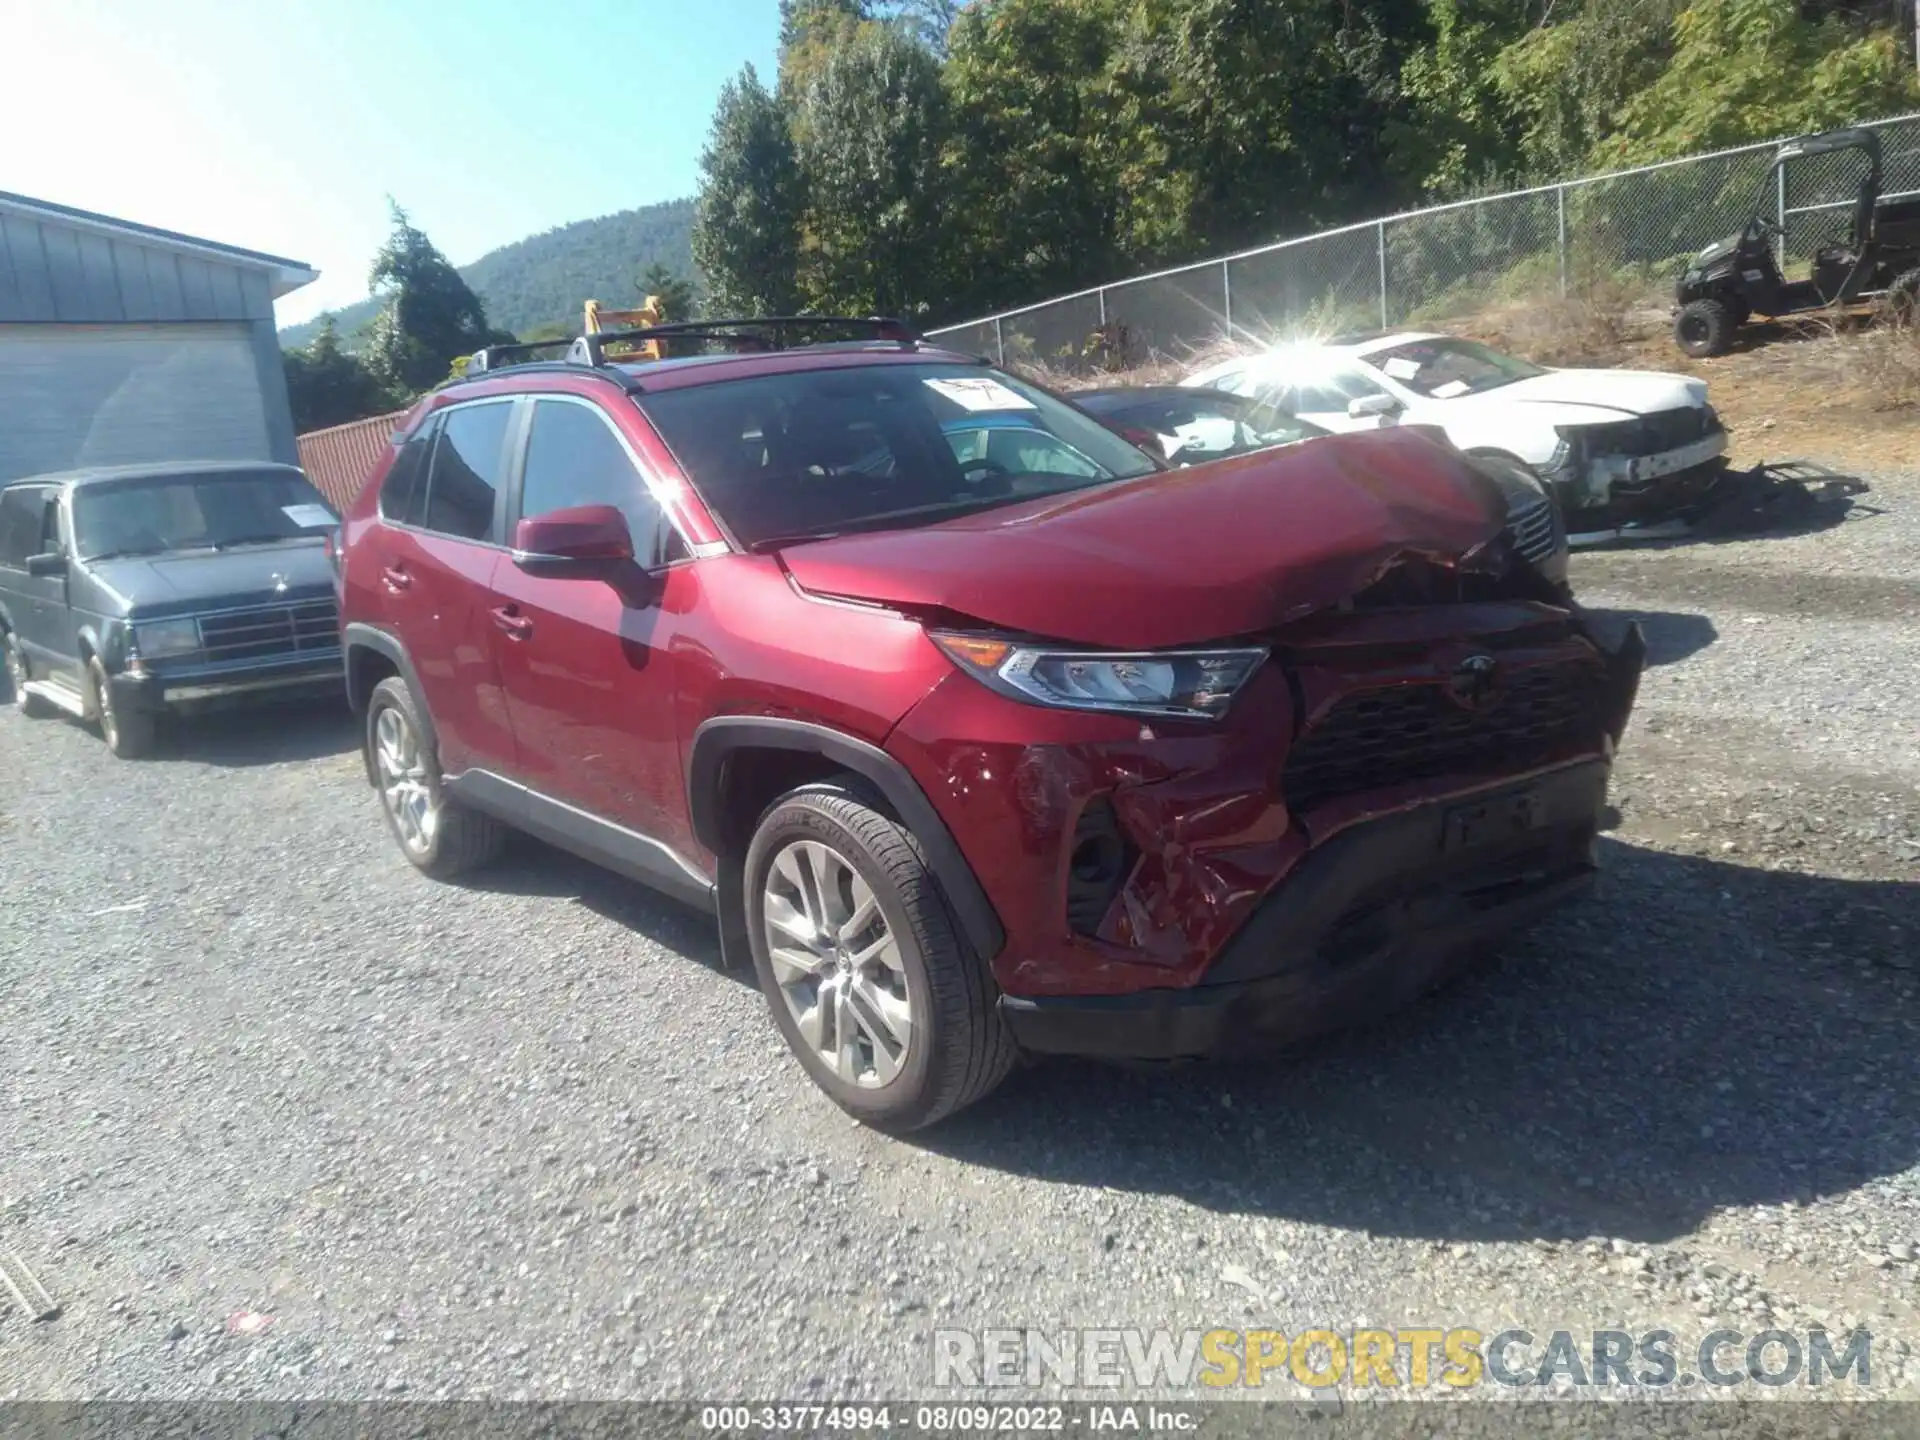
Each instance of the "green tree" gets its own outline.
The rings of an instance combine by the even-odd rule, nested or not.
[[[694,283],[678,274],[662,262],[654,262],[641,273],[636,282],[636,289],[642,301],[649,296],[659,297],[663,318],[669,323],[686,321],[698,318],[699,308],[698,290]]]
[[[712,305],[721,314],[787,313],[798,308],[796,281],[803,200],[802,182],[786,112],[779,100],[762,85],[750,64],[720,92],[709,141],[701,157],[702,178],[692,240],[694,258],[705,277]]]
[[[947,206],[941,155],[946,129],[946,108],[938,60],[922,45],[890,26],[868,22],[835,51],[795,96],[796,151],[807,200],[799,276],[803,298],[818,308],[908,315],[919,313],[941,293]]]
[[[487,324],[482,304],[451,264],[396,203],[390,202],[393,230],[373,261],[368,281],[382,307],[368,328],[367,366],[388,388],[411,393],[422,390],[445,378],[453,361],[498,338]]]
[[[282,353],[295,430],[302,433],[345,423],[394,410],[400,402],[357,357],[342,350],[333,314],[322,315],[318,332],[307,346]]]
[[[1510,101],[1495,79],[1494,66],[1504,50],[1525,36],[1531,24],[1529,0],[1432,0],[1427,14],[1434,31],[1432,41],[1414,49],[1401,69],[1401,106],[1386,122],[1383,137],[1398,176],[1422,193],[1453,199],[1479,183],[1492,185],[1519,169],[1523,158],[1514,131]]]
[[[1865,27],[1838,13],[1811,21],[1792,0],[1696,0],[1672,21],[1671,58],[1655,80],[1624,97],[1617,113],[1617,133],[1596,148],[1595,159],[1629,163],[1662,159],[1781,134],[1821,130],[1920,105],[1920,84],[1895,32],[1886,27]]]
[[[949,212],[953,309],[962,312],[1035,300],[1112,278],[1121,266],[1115,223],[1121,204],[1121,141],[1109,72],[1119,37],[1120,0],[1000,0],[965,10],[953,27],[944,74],[952,118],[945,164],[953,189]]]

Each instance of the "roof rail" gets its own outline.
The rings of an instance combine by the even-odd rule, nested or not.
[[[497,368],[508,357],[561,346],[569,346],[573,343],[570,337],[543,341],[489,345],[475,352],[468,359],[461,378],[468,378],[482,374]]]

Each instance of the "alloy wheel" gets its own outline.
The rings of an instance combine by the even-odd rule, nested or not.
[[[391,706],[381,709],[375,724],[375,759],[381,799],[403,846],[414,855],[424,856],[431,848],[438,829],[439,807],[428,779],[425,761],[412,726],[401,711]]]
[[[25,688],[29,679],[23,655],[20,652],[17,639],[9,632],[0,643],[4,648],[5,665],[13,704],[19,707],[25,707],[28,698]]]
[[[775,978],[802,1040],[842,1081],[867,1089],[882,1089],[896,1078],[912,1044],[912,1008],[907,975],[899,944],[872,889],[847,858],[819,840],[795,840],[778,851],[769,868],[762,897],[766,945]]]

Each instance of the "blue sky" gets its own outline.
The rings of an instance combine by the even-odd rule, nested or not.
[[[465,263],[501,244],[570,221],[694,193],[698,161],[720,85],[749,60],[772,78],[778,25],[776,0],[266,0],[48,0],[16,6],[8,18],[7,138],[0,140],[0,188],[299,259],[322,271],[320,280],[278,302],[282,325],[363,297],[368,263],[387,229],[386,196],[391,193],[455,263]]]

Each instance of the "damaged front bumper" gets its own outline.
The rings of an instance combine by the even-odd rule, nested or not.
[[[1581,543],[1574,537],[1628,525],[1662,521],[1679,510],[1696,503],[1712,491],[1725,467],[1729,435],[1716,419],[1710,419],[1705,432],[1687,443],[1643,454],[1641,448],[1657,443],[1641,431],[1620,432],[1613,426],[1563,433],[1562,448],[1543,474],[1564,514],[1571,544]]]
[[[1001,998],[1002,1012],[1018,1044],[1031,1052],[1151,1060],[1255,1055],[1395,1010],[1414,1001],[1463,967],[1478,951],[1582,891],[1595,873],[1595,839],[1607,784],[1607,763],[1592,761],[1445,804],[1431,804],[1354,826],[1312,852],[1221,953],[1203,983],[1183,990],[1149,990],[1121,996]]]
[[[1159,1061],[1253,1055],[1382,1015],[1415,1000],[1466,966],[1483,950],[1588,888],[1596,869],[1596,840],[1605,806],[1611,757],[1591,758],[1391,813],[1348,827],[1311,850],[1254,912],[1195,985],[1108,995],[1002,996],[1001,1011],[1017,1042],[1029,1052]],[[1605,726],[1616,746],[1635,702],[1647,650],[1637,623],[1607,657]]]

